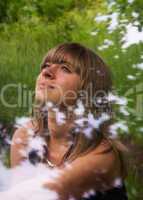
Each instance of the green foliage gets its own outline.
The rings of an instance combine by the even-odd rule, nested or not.
[[[142,13],[143,5],[143,1],[141,0],[135,0],[131,3],[127,3],[129,2],[126,0],[117,0],[116,3],[115,7],[120,11],[120,15],[122,15],[127,19],[128,19],[134,23],[134,25],[138,27],[140,31],[141,29],[142,31],[143,23],[143,11]],[[138,14],[138,16],[134,16],[133,12]],[[108,0],[109,3],[113,2],[112,0]]]
[[[88,1],[88,4],[91,4],[91,1],[81,0],[83,1],[73,0],[61,0],[63,1],[55,0],[41,0],[43,1],[35,0],[7,0],[5,1],[1,1],[0,4],[0,22],[5,22],[5,21],[9,23],[18,22],[24,22],[30,20],[30,21],[34,19],[33,18],[37,19],[38,18],[42,19],[42,21],[48,22],[55,21],[57,18],[62,16],[64,12],[68,12],[74,8],[80,10],[85,9]]]
[[[6,20],[7,14],[8,0],[4,0],[6,1],[0,1],[0,22],[2,22]]]
[[[128,196],[129,200],[141,200],[143,196],[142,183],[141,179],[138,179],[141,177],[139,177],[140,175],[138,174],[138,170],[136,166],[132,166],[132,168],[131,166],[128,172],[128,178],[126,182],[126,185],[128,189]]]

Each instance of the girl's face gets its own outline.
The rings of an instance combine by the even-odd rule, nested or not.
[[[75,72],[70,64],[66,63],[59,64],[47,62],[42,69],[37,79],[36,84],[35,94],[36,99],[42,102],[46,102],[49,101],[57,105],[61,105],[61,104],[66,106],[70,105],[74,105],[77,98],[77,93],[80,87],[81,79],[80,81],[80,76]]]

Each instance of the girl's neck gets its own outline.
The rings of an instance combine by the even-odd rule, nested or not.
[[[72,135],[70,134],[70,130],[73,126],[74,123],[74,119],[73,115],[69,115],[66,110],[66,112],[62,110],[55,111],[51,110],[49,111],[48,112],[48,128],[50,136],[51,139],[50,139],[52,143],[58,144],[67,143],[72,140]]]

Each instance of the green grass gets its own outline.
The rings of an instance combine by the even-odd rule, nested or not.
[[[133,166],[135,167],[131,167],[133,168],[129,170],[128,178],[127,179],[126,184],[128,195],[129,200],[142,200],[143,198],[143,182],[141,176],[140,178],[137,172],[137,167]]]

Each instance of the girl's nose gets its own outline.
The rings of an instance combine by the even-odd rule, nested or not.
[[[56,68],[57,70],[56,66],[51,66],[44,68],[41,73],[42,73],[42,77],[46,78],[47,79],[54,79],[56,75]]]

